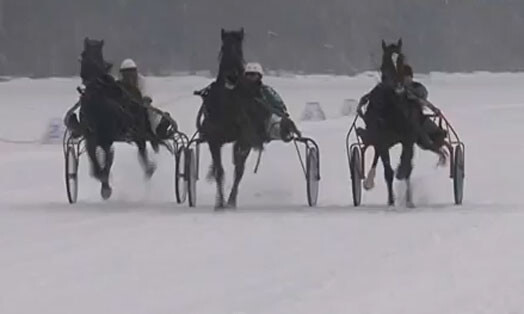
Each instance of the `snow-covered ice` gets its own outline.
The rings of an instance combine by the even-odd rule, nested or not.
[[[428,86],[431,100],[442,108],[466,144],[466,180],[464,206],[453,206],[452,184],[447,168],[435,168],[436,156],[418,150],[414,175],[416,209],[388,209],[380,165],[377,174],[377,187],[364,195],[362,208],[352,207],[344,139],[353,116],[341,117],[340,109],[345,99],[357,99],[374,85],[377,79],[368,73],[354,77],[308,76],[265,79],[286,99],[292,116],[298,120],[306,102],[320,102],[328,120],[300,123],[300,129],[320,143],[322,176],[318,208],[306,208],[305,182],[293,146],[274,142],[266,148],[258,175],[251,173],[257,157],[252,154],[240,192],[238,211],[217,214],[212,211],[215,187],[204,180],[198,182],[198,208],[175,205],[173,193],[173,161],[166,151],[157,156],[158,170],[151,182],[144,183],[133,146],[117,144],[112,178],[115,196],[108,202],[100,201],[98,183],[89,177],[86,156],[81,159],[79,204],[69,206],[65,195],[62,146],[54,145],[0,143],[0,314],[115,314],[154,314],[329,313],[417,313],[486,313],[509,314],[524,313],[524,204],[521,184],[524,141],[517,140],[524,130],[524,73],[429,74],[418,78]],[[78,78],[41,80],[17,79],[0,84],[0,138],[39,142],[50,119],[59,118],[76,100]],[[211,81],[200,77],[149,78],[156,103],[176,118],[182,130],[191,135],[200,100],[191,94]],[[201,172],[205,172],[210,161],[206,146],[202,146]],[[230,146],[224,149],[229,180],[232,176]]]

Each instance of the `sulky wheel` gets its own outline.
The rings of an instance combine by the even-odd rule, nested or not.
[[[68,199],[69,203],[72,204],[76,203],[78,194],[78,169],[79,157],[76,152],[73,146],[67,146],[65,157],[65,180]]]
[[[454,155],[453,170],[453,182],[455,205],[461,205],[463,200],[463,195],[465,172],[465,153],[463,147],[459,144],[455,149]]]
[[[195,150],[190,148],[185,148],[185,173],[187,185],[187,190],[189,198],[189,207],[196,207],[197,195],[197,185],[196,187],[197,179],[197,161],[196,157]]]
[[[176,200],[178,204],[184,203],[187,197],[187,191],[188,183],[187,185],[186,171],[185,173],[186,167],[186,150],[182,148],[183,149],[178,149],[175,153],[175,192]]]
[[[350,171],[352,184],[352,188],[353,202],[354,206],[360,206],[362,197],[362,181],[363,177],[362,160],[361,152],[358,147],[354,147],[351,149],[350,160]]]
[[[316,206],[318,198],[319,188],[320,175],[319,170],[319,153],[316,148],[308,148],[308,152],[306,158],[306,167],[307,165],[306,174],[306,182],[308,205],[312,207]]]

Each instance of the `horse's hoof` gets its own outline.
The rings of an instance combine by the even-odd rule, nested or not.
[[[228,202],[227,205],[227,209],[236,209],[237,207],[236,202]]]
[[[446,166],[447,160],[447,158],[443,156],[439,156],[439,161],[437,163],[437,167],[442,167]]]
[[[151,144],[152,148],[155,153],[159,153],[159,148],[160,150],[159,143],[157,142],[151,142]]]
[[[152,163],[150,163],[145,171],[146,179],[150,179],[154,174],[156,170],[157,167],[156,164]]]
[[[224,199],[219,197],[217,197],[214,209],[216,210],[214,211],[224,211],[226,208],[226,204]]]
[[[107,200],[111,197],[112,193],[112,188],[108,185],[103,184],[101,190],[101,195],[103,200]]]
[[[364,189],[369,191],[369,190],[373,189],[375,185],[373,180],[371,180],[365,179],[363,185]]]
[[[221,205],[215,205],[215,209],[214,207],[215,212],[222,212],[226,210],[226,205],[225,207],[222,203]]]
[[[439,159],[437,165],[437,167],[442,167],[446,165],[447,161],[448,155],[447,151],[443,148],[441,148],[438,153]]]
[[[406,202],[406,207],[410,209],[412,209],[416,208],[415,204],[411,201],[407,201],[409,202]]]

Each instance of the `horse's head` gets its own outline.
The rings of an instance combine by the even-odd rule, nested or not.
[[[223,29],[221,31],[221,36],[222,44],[220,52],[220,61],[218,77],[218,81],[225,83],[225,84],[236,85],[238,79],[243,75],[244,69],[244,61],[242,44],[244,37],[244,28],[238,31],[227,31]]]
[[[386,44],[382,39],[382,47],[383,53],[381,69],[381,75],[382,83],[388,86],[393,87],[397,87],[403,83],[404,56],[402,52],[402,39],[399,39],[397,43]]]
[[[85,37],[84,44],[84,49],[81,55],[80,61],[81,63],[81,71],[80,75],[84,84],[85,84],[95,79],[108,73],[111,68],[111,64],[104,61],[103,52],[104,40],[93,40]]]

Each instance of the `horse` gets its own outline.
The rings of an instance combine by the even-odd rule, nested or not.
[[[444,165],[446,162],[446,151],[441,148],[446,147],[450,150],[449,143],[446,142],[447,132],[439,128],[435,130],[431,130],[432,133],[426,133],[426,130],[415,130],[419,135],[416,142],[417,146],[424,150],[428,150],[438,155],[439,159],[438,166]],[[401,40],[395,45],[386,45],[384,41],[382,43],[384,53],[383,60],[383,64],[381,68],[382,72],[391,70],[391,64],[387,61],[390,55],[401,52],[402,41]],[[364,187],[367,191],[374,187],[374,180],[376,172],[376,168],[380,155],[377,151],[375,151],[372,165],[364,182]],[[424,115],[419,105],[412,105],[411,104],[412,115],[410,123],[416,127],[425,122],[429,117]],[[390,142],[391,146],[398,144],[401,140],[397,139]],[[383,76],[381,77],[386,80],[392,76]],[[414,205],[408,202],[409,207]]]
[[[121,139],[132,141],[138,146],[139,158],[148,179],[152,176],[156,166],[148,160],[146,145],[147,124],[142,121],[146,116],[137,114],[131,108],[139,106],[128,98],[109,73],[112,65],[104,60],[103,53],[104,40],[84,39],[84,49],[81,55],[80,63],[81,63],[80,75],[85,88],[80,99],[80,124],[90,162],[92,175],[101,182],[101,195],[104,200],[109,199],[112,193],[112,189],[109,183],[109,177],[114,157],[113,143]]]
[[[216,80],[210,87],[197,118],[197,128],[203,141],[207,142],[211,153],[212,161],[208,179],[215,179],[217,189],[215,210],[223,210],[227,208],[236,208],[237,202],[238,189],[245,170],[245,163],[252,149],[261,151],[265,142],[267,141],[265,127],[271,113],[270,109],[256,99],[259,91],[258,87],[244,77],[244,64],[243,49],[244,29],[231,31],[221,30],[221,47],[219,57],[219,69]],[[233,185],[226,204],[224,196],[224,170],[222,165],[221,148],[227,143],[233,143],[233,161],[235,168]],[[202,114],[204,120],[199,122]]]
[[[411,119],[416,115],[416,108],[408,102],[404,85],[404,56],[402,52],[402,38],[397,43],[387,44],[382,40],[382,46],[383,54],[381,68],[381,83],[374,88],[369,95],[369,105],[364,117],[366,124],[366,130],[359,128],[357,131],[364,141],[366,147],[373,146],[375,151],[373,166],[368,177],[372,177],[379,157],[383,164],[388,193],[388,205],[393,206],[395,201],[393,189],[394,172],[392,168],[389,151],[391,147],[399,143],[403,146],[399,165],[397,169],[396,179],[406,181],[406,203],[408,207],[413,207],[410,179],[413,168],[412,161],[414,154],[414,145],[417,141],[420,133],[413,124]]]

